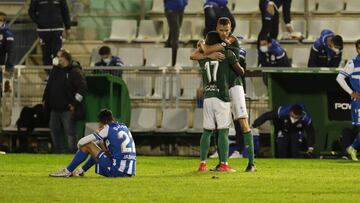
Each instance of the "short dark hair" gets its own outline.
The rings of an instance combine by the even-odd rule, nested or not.
[[[213,45],[219,43],[223,42],[222,41],[220,37],[219,33],[218,33],[215,31],[210,31],[207,35],[206,37],[205,44],[209,45]]]
[[[114,121],[114,118],[112,112],[108,109],[104,109],[100,110],[100,111],[98,115],[98,121],[102,123],[103,124],[108,124]]]
[[[224,25],[231,25],[231,22],[229,18],[225,17],[220,17],[217,22],[217,24]]]
[[[261,35],[260,37],[259,35],[259,42],[262,41],[266,41],[270,43],[272,40],[273,39],[269,36],[265,35]]]
[[[98,50],[99,55],[107,55],[111,53],[111,51],[110,47],[106,46],[102,46],[99,50],[99,52]]]
[[[61,53],[61,57],[64,57],[67,61],[71,62],[72,61],[72,57],[71,53],[67,50],[63,48],[61,48],[60,51]]]
[[[356,49],[360,44],[360,39],[358,39],[355,44]]]
[[[343,40],[341,36],[339,35],[335,35],[334,37],[333,35],[332,41],[334,45],[335,46],[340,47],[342,50],[343,46]]]
[[[301,116],[303,113],[303,109],[301,105],[297,104],[293,105],[291,108],[291,112],[297,116]]]

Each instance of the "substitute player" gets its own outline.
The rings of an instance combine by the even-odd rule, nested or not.
[[[232,107],[232,111],[235,122],[239,123],[243,134],[245,146],[247,148],[249,161],[246,170],[247,172],[251,172],[256,171],[254,160],[254,149],[253,138],[248,120],[248,115],[246,107],[244,88],[243,88],[241,76],[237,76],[231,81],[233,81],[229,87],[229,91],[231,96]],[[203,45],[204,53],[206,55],[219,53],[221,51],[228,49],[234,52],[242,68],[245,68],[246,66],[245,60],[246,52],[243,48],[240,48],[240,44],[235,36],[231,35],[231,20],[225,17],[223,17],[218,19],[216,30],[219,34],[223,43],[218,43],[214,45]],[[197,60],[201,59],[202,54],[196,51],[192,55],[190,59]],[[199,44],[203,44],[200,41]]]
[[[136,168],[136,154],[135,145],[130,131],[124,124],[116,122],[113,117],[112,112],[109,110],[105,109],[100,111],[98,116],[99,124],[99,130],[79,140],[78,145],[79,149],[72,161],[67,167],[57,172],[49,174],[49,176],[56,177],[67,177],[80,175],[81,176],[96,163],[95,172],[106,177],[128,177],[135,176]],[[74,171],[80,164],[86,160],[90,153],[91,156],[84,166]],[[101,141],[105,142],[106,146],[102,146]]]
[[[234,69],[237,74],[244,74],[244,70],[240,66],[234,53],[230,50],[226,50],[222,53],[225,55],[225,59],[221,61],[213,60],[206,58],[199,61],[203,80],[204,98],[204,109],[203,113],[204,121],[203,125],[204,131],[200,141],[200,155],[201,160],[199,168],[199,171],[203,171],[207,170],[206,165],[206,160],[208,151],[210,144],[210,139],[215,129],[217,129],[219,134],[218,141],[220,165],[216,169],[219,171],[223,171],[234,172],[234,170],[227,164],[229,147],[228,139],[229,127],[231,123],[231,111],[229,90],[230,72]],[[212,45],[221,42],[221,38],[217,32],[211,30],[206,37],[206,45]],[[203,49],[200,46],[199,50]]]
[[[356,138],[352,145],[347,148],[348,153],[353,161],[358,161],[357,155],[357,151],[360,146],[360,134],[359,130],[360,124],[360,80],[359,76],[360,72],[360,39],[357,40],[355,45],[358,55],[353,59],[348,61],[345,67],[339,73],[336,79],[340,86],[351,96],[351,100],[352,124],[354,126],[354,130],[357,134]],[[350,83],[351,87],[349,87],[345,79],[349,78]]]

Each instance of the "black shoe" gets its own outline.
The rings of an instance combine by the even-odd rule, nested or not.
[[[216,167],[209,170],[211,171],[218,171],[219,166],[220,168],[220,162],[219,164],[215,166]]]
[[[257,171],[255,165],[253,164],[249,164],[245,170],[245,172],[256,172]]]

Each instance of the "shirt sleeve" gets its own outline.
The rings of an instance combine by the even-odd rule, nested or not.
[[[345,66],[342,70],[340,70],[339,74],[344,75],[342,76],[348,77],[353,73],[354,69],[354,65],[353,60],[349,60]]]
[[[103,129],[98,132],[94,132],[93,134],[96,138],[96,140],[100,140],[104,139],[108,137],[109,127],[109,125],[105,125]]]
[[[238,63],[238,61],[236,57],[235,53],[231,52],[233,51],[228,51],[227,54],[228,55],[227,58],[229,62],[230,65],[232,66],[237,63]]]

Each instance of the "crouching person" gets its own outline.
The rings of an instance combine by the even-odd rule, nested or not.
[[[79,140],[78,147],[79,148],[70,164],[65,168],[57,172],[51,173],[48,176],[58,177],[84,176],[84,173],[90,169],[94,164],[96,173],[106,177],[128,177],[135,176],[136,168],[136,155],[135,144],[130,131],[125,124],[121,123],[115,121],[111,111],[104,108],[98,115],[99,129],[95,132]],[[82,167],[76,169],[79,165],[87,159],[90,154],[90,157]]]

